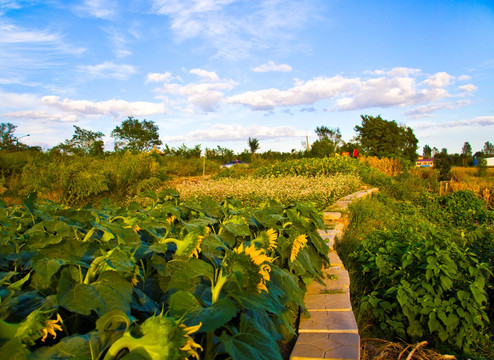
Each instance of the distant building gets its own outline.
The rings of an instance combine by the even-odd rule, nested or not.
[[[423,156],[419,156],[419,158],[416,162],[416,167],[433,167],[434,165],[434,159],[432,158],[428,159],[424,159]]]
[[[486,166],[494,167],[494,157],[487,157],[489,158],[484,158],[486,161]],[[479,159],[475,157],[473,162],[473,166],[477,166],[479,162]]]

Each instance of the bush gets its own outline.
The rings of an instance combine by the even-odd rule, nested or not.
[[[471,193],[465,192],[440,197],[424,192],[413,201],[396,201],[382,195],[375,199],[362,201],[351,207],[351,224],[342,242],[338,244],[338,253],[343,249],[345,264],[350,268],[353,301],[361,328],[371,329],[371,335],[391,339],[399,337],[410,343],[425,339],[437,348],[469,355],[479,353],[477,347],[484,347],[480,354],[493,353],[492,342],[493,330],[492,326],[494,281],[492,272],[494,248],[492,241],[494,235],[491,225],[493,213],[484,207],[482,202]],[[344,245],[349,240],[351,245]]]

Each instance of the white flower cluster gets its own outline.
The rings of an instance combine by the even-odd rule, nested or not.
[[[288,176],[264,178],[247,178],[235,179],[229,178],[214,180],[210,179],[198,182],[182,182],[175,187],[179,192],[182,199],[187,199],[208,196],[215,200],[220,201],[228,197],[233,197],[240,200],[246,205],[257,205],[261,199],[273,199],[285,205],[295,201],[309,201],[315,204],[319,209],[323,209],[330,205],[337,199],[357,190],[361,184],[360,177],[353,175],[342,175],[338,174],[333,176],[317,176],[313,177],[295,176]]]

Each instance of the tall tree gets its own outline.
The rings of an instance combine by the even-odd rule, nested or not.
[[[18,127],[17,126],[10,123],[1,123],[0,126],[0,150],[14,150],[16,147],[18,139],[14,136],[15,129]]]
[[[115,139],[115,150],[129,150],[133,152],[149,151],[155,146],[161,145],[162,141],[159,139],[158,128],[153,121],[142,120],[142,122],[133,117],[130,116],[122,122],[121,126],[117,126],[111,133],[111,137]]]
[[[424,158],[429,159],[432,157],[432,150],[430,146],[426,144],[423,148],[423,154]]]
[[[258,139],[249,137],[248,142],[248,143],[250,150],[251,154],[254,154],[260,147]]]
[[[355,126],[355,130],[358,134],[357,138],[361,144],[364,151],[367,155],[381,157],[401,157],[411,161],[415,161],[417,157],[418,141],[413,133],[412,129],[405,126],[400,126],[394,121],[389,121],[382,119],[380,115],[376,117],[366,115],[362,115],[362,126]]]
[[[440,153],[437,153],[434,158],[434,167],[439,170],[439,180],[443,181],[447,181],[451,179],[451,159],[447,152],[447,148],[443,148]]]
[[[494,145],[488,141],[484,143],[483,152],[486,157],[489,157],[494,156]]]
[[[472,148],[469,142],[465,142],[462,148],[461,157],[461,162],[463,166],[466,166],[473,161],[472,158]]]
[[[334,154],[338,151],[340,145],[344,142],[341,140],[342,136],[339,128],[329,128],[326,126],[321,126],[316,128],[315,132],[319,138],[312,145],[310,150],[313,156],[322,157]]]
[[[65,142],[58,145],[56,148],[58,148],[65,153],[83,156],[96,156],[104,154],[104,143],[102,139],[104,134],[100,132],[94,132],[90,130],[84,129],[74,125],[74,134],[70,140],[65,140]]]
[[[465,142],[462,148],[462,150],[461,154],[467,157],[471,157],[472,155],[472,148],[469,142]]]

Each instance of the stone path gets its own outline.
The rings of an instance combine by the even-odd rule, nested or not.
[[[341,239],[345,228],[348,224],[348,219],[346,212],[349,204],[353,201],[367,197],[378,191],[377,187],[357,192],[339,199],[331,208],[329,212],[324,212],[324,220],[327,231],[319,230],[321,236],[329,246],[330,268],[323,269],[324,277],[324,284],[314,281],[309,287],[304,299],[310,316],[302,314],[299,327],[299,336],[289,360],[313,360],[317,359],[346,360],[360,360],[360,340],[357,324],[351,307],[349,287],[350,283],[349,275],[333,248],[336,237]]]

